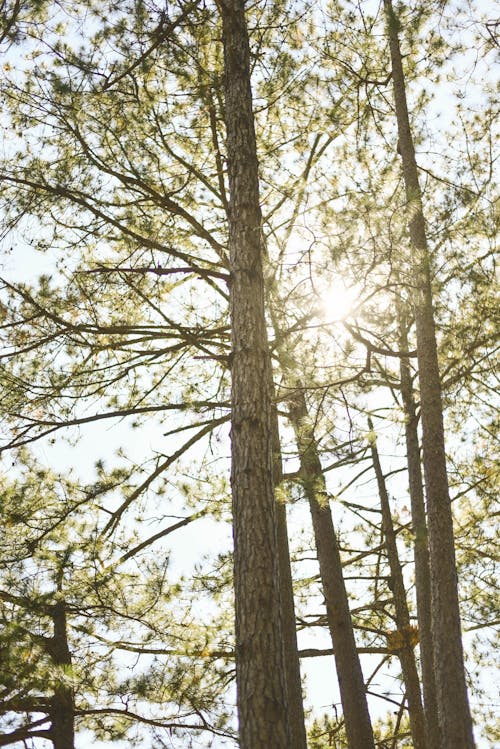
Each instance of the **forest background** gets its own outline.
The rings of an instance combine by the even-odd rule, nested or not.
[[[2,466],[0,578],[1,746],[53,746],[57,708],[69,703],[76,745],[231,746],[236,740],[232,565],[232,526],[229,472],[231,349],[229,316],[228,191],[223,47],[219,8],[207,2],[2,3],[2,229],[1,364]],[[310,749],[347,746],[311,513],[331,506],[376,741],[382,747],[414,747],[407,709],[402,644],[418,656],[414,565],[415,525],[408,489],[404,366],[420,415],[408,245],[408,205],[401,167],[384,5],[370,2],[259,2],[246,6],[261,197],[267,320],[280,431],[283,477],[275,493],[287,516]],[[496,184],[498,22],[491,4],[456,1],[396,5],[429,242],[467,675],[478,746],[493,746],[500,737],[493,665],[498,641],[498,506],[498,293],[495,248],[498,214]],[[390,502],[392,530],[409,609],[410,643],[401,641],[384,496]],[[304,462],[312,447],[320,462],[312,484],[306,480]]]

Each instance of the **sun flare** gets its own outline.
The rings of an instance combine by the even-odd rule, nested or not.
[[[322,318],[327,322],[339,322],[346,319],[355,309],[359,300],[360,290],[357,285],[348,287],[340,281],[331,285],[321,294],[320,301],[320,313]]]

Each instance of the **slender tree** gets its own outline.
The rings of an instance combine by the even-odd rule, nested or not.
[[[287,514],[286,503],[279,495],[282,489],[283,475],[281,447],[277,409],[275,404],[273,411],[273,478],[276,501],[275,505],[279,564],[280,596],[280,605],[282,616],[283,640],[283,652],[285,676],[287,711],[287,720],[289,732],[289,743],[290,749],[306,749],[307,745],[300,666],[298,652],[295,606],[287,522]]]
[[[405,439],[412,521],[416,592],[423,694],[427,745],[431,747],[439,747],[439,727],[436,694],[436,679],[433,654],[431,616],[431,593],[428,536],[421,465],[417,409],[415,401],[412,376],[409,359],[401,356],[400,363],[401,393],[405,417]],[[403,352],[408,350],[407,322],[400,302],[398,311],[400,331],[400,347]]]
[[[408,704],[408,710],[413,742],[415,749],[423,749],[427,746],[425,730],[424,714],[419,680],[414,653],[414,644],[411,640],[412,631],[404,581],[397,544],[390,503],[371,418],[369,418],[368,425],[371,438],[370,446],[374,470],[376,477],[381,506],[383,530],[391,579],[390,587],[393,593],[395,616],[398,633],[401,639],[398,649],[398,655],[400,659]]]
[[[289,418],[295,434],[300,458],[300,478],[310,509],[322,585],[326,604],[328,624],[332,641],[349,749],[367,749],[374,746],[374,741],[362,669],[357,651],[338,542],[334,527],[324,476],[315,438],[310,422],[303,390],[297,386],[296,393],[289,403]]]
[[[413,274],[412,284],[416,329],[423,438],[422,443],[429,532],[432,597],[432,628],[442,749],[471,749],[474,745],[463,658],[455,556],[453,523],[446,465],[441,388],[433,308],[431,259],[428,246],[422,200],[406,95],[406,86],[399,41],[399,21],[390,0],[385,0],[392,70],[393,85],[399,144],[406,194]]]

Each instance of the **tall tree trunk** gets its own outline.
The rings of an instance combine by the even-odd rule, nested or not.
[[[277,501],[276,511],[280,580],[281,593],[280,598],[283,623],[283,641],[287,706],[287,719],[289,731],[289,749],[307,749],[307,738],[306,734],[299,658],[298,653],[296,623],[287,528],[286,507],[285,503]]]
[[[412,252],[413,283],[421,405],[423,458],[427,503],[431,578],[433,643],[442,749],[471,749],[474,745],[463,658],[454,543],[453,522],[447,477],[440,376],[438,362],[432,296],[430,262],[417,168],[407,106],[405,82],[398,36],[398,20],[394,13],[391,0],[384,0],[388,23],[396,117],[409,217],[409,230]]]
[[[417,617],[419,629],[420,653],[427,744],[430,749],[439,749],[440,742],[435,675],[432,645],[431,614],[431,591],[427,526],[421,468],[417,418],[409,359],[401,357],[400,365],[401,392],[405,416],[405,436],[414,545],[415,582],[417,605]],[[402,351],[408,351],[407,322],[399,309],[400,347]]]
[[[406,688],[411,732],[414,749],[426,749],[425,725],[420,684],[411,637],[412,632],[404,582],[399,555],[387,488],[380,461],[376,440],[371,441],[371,452],[374,470],[376,477],[381,507],[384,538],[390,572],[397,629],[401,641],[398,645],[397,654],[400,660],[403,678]],[[370,418],[368,422],[370,431],[373,432],[373,424]]]
[[[241,749],[285,749],[289,746],[286,716],[286,701],[283,657],[277,541],[272,469],[273,452],[271,363],[266,331],[257,156],[251,95],[248,34],[243,0],[220,0],[223,28],[225,83],[225,111],[230,199],[229,208],[229,237],[231,284],[232,372],[232,425],[231,434],[232,456],[231,481],[233,502],[234,572],[236,622],[236,673],[240,742]]]
[[[307,738],[306,734],[299,658],[298,651],[296,621],[287,524],[286,504],[277,498],[276,505],[276,516],[278,551],[280,587],[280,602],[282,618],[283,646],[287,711],[287,720],[289,732],[289,749],[307,749]],[[282,460],[277,409],[274,405],[273,412],[273,481],[275,490],[283,480]]]
[[[52,726],[51,735],[54,749],[74,749],[74,701],[73,690],[62,681],[55,687],[51,702],[50,713]],[[67,633],[66,606],[65,601],[59,601],[53,606],[51,614],[54,628],[54,634],[50,646],[50,654],[55,665],[63,669],[71,666],[71,656],[68,644]]]
[[[364,680],[356,645],[346,589],[344,580],[339,548],[327,495],[325,480],[312,428],[308,427],[308,411],[303,391],[299,388],[290,404],[289,414],[290,422],[294,430],[300,455],[300,473],[305,495],[309,503],[315,539],[323,591],[325,597],[328,623],[333,646],[349,749],[374,749],[374,739],[368,707]]]

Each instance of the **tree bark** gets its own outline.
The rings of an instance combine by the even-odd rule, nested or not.
[[[430,259],[414,148],[407,106],[405,81],[398,35],[398,22],[390,0],[384,0],[388,23],[393,85],[399,144],[406,193],[411,249],[413,304],[415,313],[421,408],[423,461],[427,502],[431,580],[433,647],[442,749],[471,749],[474,745],[467,691],[462,647],[453,525],[446,466],[440,375],[438,361],[432,295]]]
[[[374,749],[374,739],[368,707],[364,680],[356,645],[346,589],[344,580],[339,548],[327,495],[325,480],[312,428],[307,426],[307,406],[303,391],[299,388],[290,404],[289,416],[296,438],[299,451],[301,480],[310,509],[319,564],[321,581],[326,604],[328,624],[332,641],[349,749]]]
[[[401,665],[403,678],[406,688],[411,733],[414,749],[426,749],[426,741],[425,724],[419,678],[413,649],[414,645],[411,640],[411,625],[402,570],[400,562],[389,499],[386,484],[381,465],[376,440],[371,441],[371,454],[378,487],[382,516],[382,521],[385,543],[391,578],[391,588],[393,595],[396,625],[401,642],[397,652]],[[369,430],[373,433],[372,419],[368,419]]]
[[[55,749],[74,749],[74,697],[72,688],[62,682],[56,685],[51,701],[50,713],[51,719],[51,738]],[[66,606],[64,601],[59,601],[53,606],[51,615],[53,621],[54,633],[50,646],[50,654],[55,665],[62,668],[71,666],[71,655],[68,644],[67,633]]]
[[[276,499],[276,517],[280,586],[280,605],[282,617],[283,641],[283,656],[284,660],[287,713],[287,721],[289,733],[289,749],[307,749],[307,738],[306,734],[299,658],[298,651],[296,621],[287,524],[287,514],[285,502]],[[275,489],[283,482],[282,462],[277,409],[273,407],[273,443],[274,447],[273,464],[273,481]]]
[[[401,392],[405,416],[405,436],[409,483],[409,490],[414,540],[415,582],[417,605],[417,617],[419,630],[420,654],[427,746],[431,749],[439,749],[440,736],[439,729],[435,674],[432,646],[431,611],[431,591],[429,559],[428,537],[420,457],[420,451],[417,425],[418,423],[409,360],[401,357],[400,366]],[[406,321],[399,309],[400,347],[402,351],[409,351]]]
[[[280,581],[281,593],[280,598],[283,623],[283,641],[287,706],[287,720],[289,732],[289,749],[306,749],[307,745],[299,658],[298,650],[295,611],[290,563],[286,513],[286,505],[278,500],[276,507],[277,533],[278,542]]]
[[[271,363],[266,331],[257,156],[251,95],[248,34],[243,0],[221,0],[220,5],[223,28],[225,83],[225,112],[230,200],[229,205],[229,239],[231,282],[230,297],[232,340],[232,420],[231,437],[232,455],[231,478],[233,506],[234,572],[236,622],[236,675],[240,741],[241,749],[286,749],[289,745],[286,718],[286,699],[283,657],[277,541],[272,469],[272,418]]]

